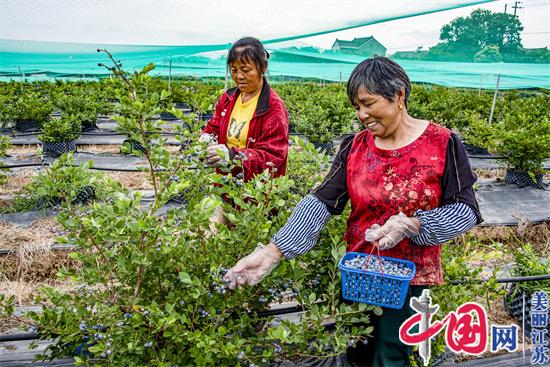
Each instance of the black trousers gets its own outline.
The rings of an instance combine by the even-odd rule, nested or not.
[[[399,310],[384,307],[382,316],[370,315],[371,324],[370,325],[374,327],[373,338],[369,338],[366,346],[358,342],[358,345],[347,350],[347,360],[353,366],[386,367],[403,367],[410,366],[410,356],[412,352],[412,347],[404,344],[399,340],[399,328],[403,322],[416,312],[409,307],[409,301],[411,297],[419,297],[426,286],[410,286],[408,292],[403,308]]]

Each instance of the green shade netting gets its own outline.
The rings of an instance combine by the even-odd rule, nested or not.
[[[226,72],[224,55],[231,43],[242,36],[250,34],[262,40],[271,53],[269,72],[271,77],[309,78],[333,81],[345,81],[357,63],[366,58],[337,52],[288,46],[306,37],[404,18],[414,20],[414,16],[482,3],[488,1],[344,1],[237,1],[233,2],[209,1],[143,1],[130,3],[126,1],[54,1],[26,2],[6,0],[0,10],[0,80],[103,77],[108,75],[107,70],[98,66],[98,62],[109,63],[104,54],[97,54],[96,48],[106,48],[130,71],[152,62],[157,66],[153,74],[168,76],[225,77]],[[413,81],[450,86],[482,88],[494,88],[498,73],[501,77],[499,88],[550,88],[550,64],[490,64],[409,60],[396,60],[403,66]],[[256,10],[253,18],[244,10],[251,7]],[[221,55],[212,56],[212,51],[221,51]],[[209,57],[202,56],[204,52],[211,52]]]

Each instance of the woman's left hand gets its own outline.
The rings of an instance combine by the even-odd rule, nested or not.
[[[394,247],[405,238],[410,238],[419,234],[420,227],[420,223],[417,218],[412,218],[408,217],[401,212],[397,215],[394,215],[389,218],[383,226],[375,224],[365,231],[365,241],[374,243],[380,250],[386,250]]]
[[[229,150],[225,144],[216,144],[214,145],[209,145],[206,150],[207,154],[206,164],[210,166],[220,166],[228,164],[230,159]]]

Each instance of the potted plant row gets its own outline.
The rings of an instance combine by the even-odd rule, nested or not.
[[[544,190],[543,176],[544,172],[544,161],[550,158],[550,96],[542,94],[528,99],[518,99],[510,102],[505,112],[500,119],[491,124],[478,113],[469,113],[468,118],[468,126],[462,128],[462,133],[467,143],[486,148],[503,160],[507,168],[505,181],[510,184],[516,184],[521,187],[530,186]]]
[[[59,118],[53,118],[45,122],[42,127],[42,132],[38,138],[42,144],[42,149],[43,155],[56,158],[64,153],[76,151],[76,141],[80,135],[81,127],[81,122],[77,117],[70,115],[63,115]]]
[[[13,95],[6,98],[2,110],[2,119],[4,124],[14,127],[18,132],[25,132],[38,131],[41,127],[43,123],[49,119],[50,114],[53,110],[53,106],[50,100],[44,96],[36,92],[30,91],[25,91],[22,93]]]

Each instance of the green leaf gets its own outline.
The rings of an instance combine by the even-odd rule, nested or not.
[[[179,280],[183,283],[186,284],[192,284],[192,280],[188,273],[184,272],[180,272],[178,275]]]

